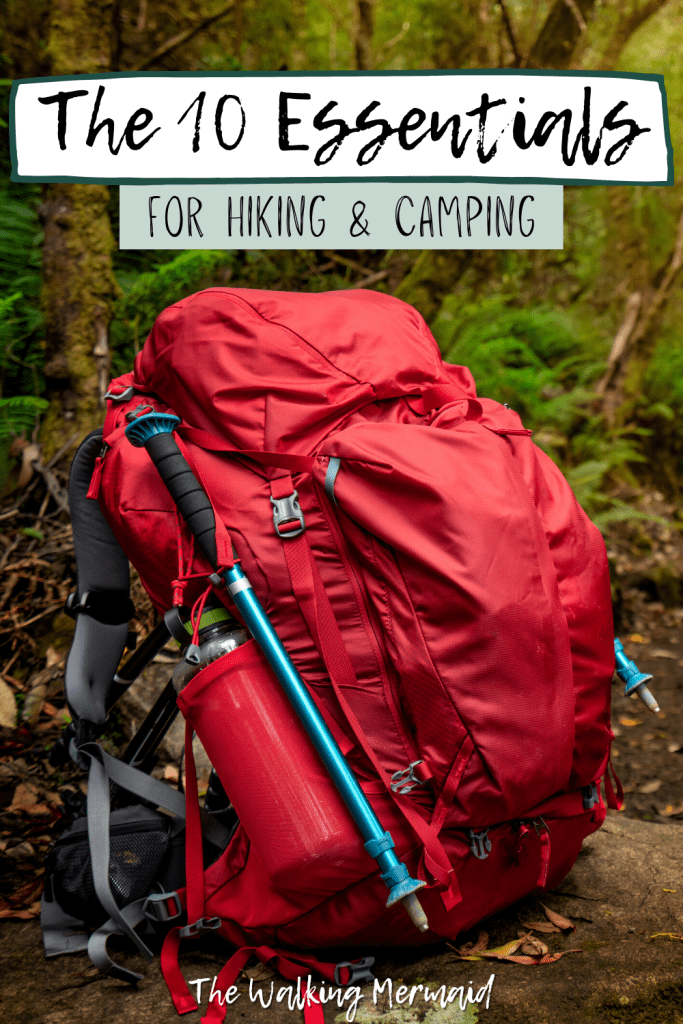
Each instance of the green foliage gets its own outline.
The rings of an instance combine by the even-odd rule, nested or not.
[[[181,252],[168,262],[158,264],[154,269],[140,274],[130,273],[118,273],[118,280],[124,294],[117,304],[111,328],[111,340],[113,352],[112,375],[128,372],[135,357],[151,328],[156,317],[163,309],[196,291],[220,281],[221,275],[226,276],[235,264],[235,254],[229,250],[191,250]]]
[[[605,493],[608,479],[632,477],[631,465],[645,461],[638,440],[650,432],[644,427],[608,432],[600,415],[593,411],[592,385],[605,367],[596,357],[602,343],[581,327],[575,316],[546,306],[519,309],[507,307],[499,298],[463,307],[455,297],[448,298],[432,327],[446,360],[469,366],[477,383],[478,394],[508,404],[518,412],[526,426],[534,430],[536,443],[562,468],[580,504],[601,530],[612,522],[641,515],[630,505]]]
[[[39,394],[42,389],[42,378],[40,372],[43,356],[39,335],[42,319],[39,303],[40,289],[40,246],[42,237],[35,208],[35,195],[32,190],[22,199],[18,199],[7,190],[0,190],[0,394]]]

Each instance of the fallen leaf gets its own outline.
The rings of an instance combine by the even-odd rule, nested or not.
[[[638,787],[638,792],[645,795],[655,794],[660,789],[663,784],[662,780],[656,779],[641,785],[643,786]]]
[[[670,804],[664,808],[660,809],[660,814],[667,817],[672,816],[677,816],[683,813],[683,804],[676,806]]]
[[[675,941],[683,941],[683,935],[675,933],[656,933],[648,937],[652,940],[658,937],[663,937]]]
[[[677,660],[678,655],[668,650],[662,649],[655,649],[650,652],[649,657],[656,658]]]
[[[27,841],[24,841],[10,849],[6,850],[6,856],[12,858],[19,860],[35,857],[35,849],[31,843]]]
[[[672,889],[668,888],[664,888],[663,887],[662,892],[671,893],[677,893],[677,890]]]
[[[250,980],[257,981],[265,981],[269,980],[275,976],[275,972],[265,965],[259,962],[255,967],[244,970],[243,972]]]
[[[646,644],[650,642],[649,639],[639,634],[633,634],[628,637],[628,641],[634,643]]]
[[[567,930],[574,931],[576,926],[571,921],[546,907],[545,905],[541,904],[542,907],[549,921],[563,931]]]
[[[553,933],[561,933],[562,929],[558,927],[549,921],[539,921],[535,922],[522,922],[526,928],[541,932],[550,934]]]
[[[17,722],[17,709],[13,691],[1,676],[0,678],[0,726],[10,729],[15,729]]]
[[[36,902],[26,909],[15,909],[11,908],[4,910],[0,910],[0,919],[15,919],[26,920],[40,916],[41,906],[40,902]]]
[[[12,801],[8,809],[9,813],[17,813],[23,811],[27,811],[32,807],[36,805],[38,801],[37,795],[33,788],[24,783],[20,783],[15,789]]]
[[[543,956],[547,955],[549,951],[549,947],[539,939],[531,935],[522,935],[524,941],[520,949],[521,953],[533,956]]]
[[[459,951],[465,954],[477,953],[486,950],[488,946],[489,936],[485,931],[481,931],[478,936],[477,941],[466,943],[461,946]],[[457,952],[456,947],[451,947]]]
[[[626,727],[635,727],[643,724],[641,720],[634,718],[629,718],[625,716],[619,716],[619,723]]]

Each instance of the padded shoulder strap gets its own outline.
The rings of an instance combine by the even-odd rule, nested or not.
[[[72,464],[69,482],[69,500],[77,565],[77,603],[81,603],[85,594],[98,595],[98,600],[92,599],[77,616],[75,634],[65,671],[65,687],[68,706],[75,718],[101,725],[106,721],[106,700],[126,644],[131,607],[129,597],[129,568],[128,561],[96,501],[86,498],[96,458],[102,448],[102,430],[89,434],[77,450]]]

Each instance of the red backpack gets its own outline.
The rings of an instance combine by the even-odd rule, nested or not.
[[[605,545],[555,465],[533,443],[514,411],[477,394],[468,369],[445,364],[421,315],[395,298],[369,290],[308,294],[213,288],[188,297],[160,314],[132,372],[112,382],[103,442],[90,490],[160,613],[200,597],[212,568],[203,561],[147,453],[130,445],[124,428],[141,405],[181,417],[176,435],[273,624],[410,874],[428,883],[419,895],[431,927],[421,935],[400,907],[387,908],[380,874],[254,640],[204,669],[178,697],[189,731],[196,730],[242,822],[221,857],[202,874],[201,845],[188,807],[188,888],[176,898],[192,923],[214,927],[240,949],[218,982],[224,989],[253,950],[289,978],[308,973],[315,959],[282,950],[427,942],[450,938],[532,891],[555,887],[573,865],[584,838],[605,820],[599,780],[612,795],[607,769],[610,743],[609,704],[614,655],[610,591]],[[161,964],[180,1013],[197,1007],[176,967],[181,928],[171,930]],[[224,1013],[214,1000],[207,1020]],[[316,965],[331,981],[334,967]],[[235,612],[224,590],[217,596]]]

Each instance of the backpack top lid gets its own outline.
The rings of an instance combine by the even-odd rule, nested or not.
[[[135,363],[134,385],[153,392],[188,424],[229,438],[238,448],[310,454],[333,427],[352,412],[374,401],[418,392],[440,382],[457,383],[467,394],[476,397],[473,379],[466,368],[444,365],[436,342],[422,317],[412,306],[385,294],[361,289],[310,294],[245,289],[210,288],[178,302],[161,313]]]

